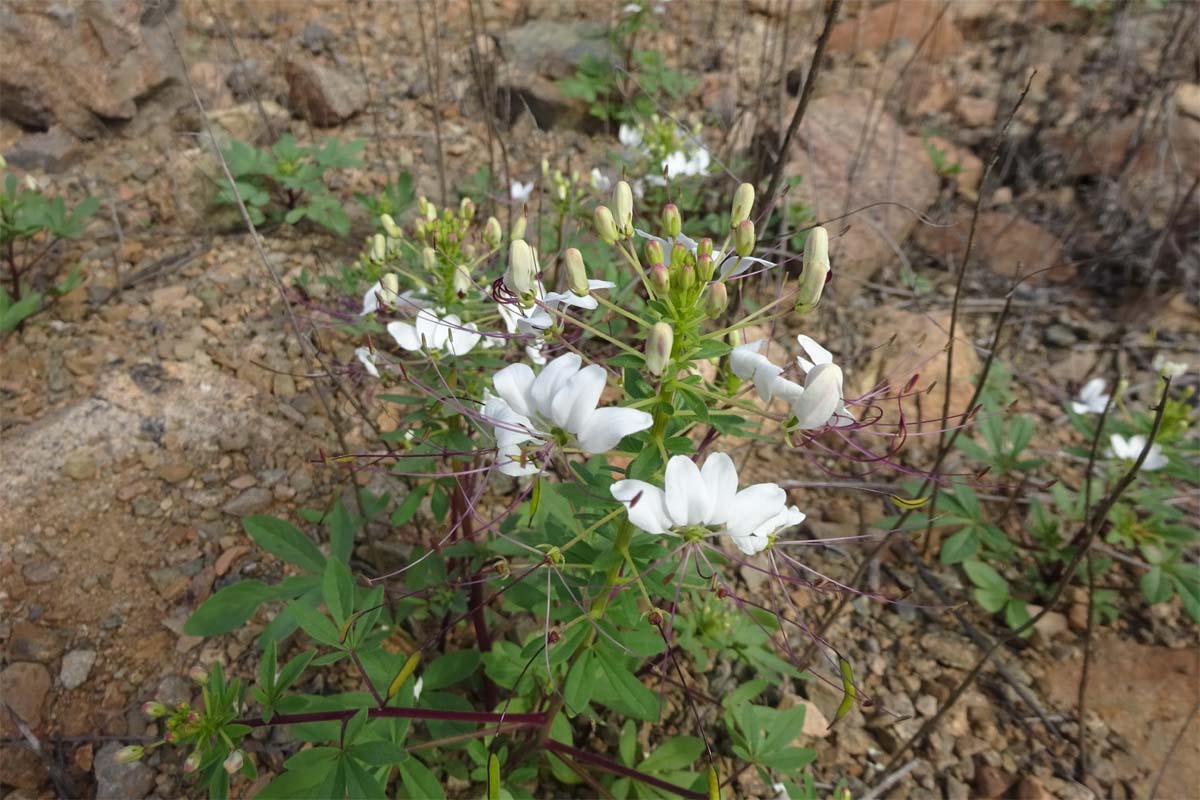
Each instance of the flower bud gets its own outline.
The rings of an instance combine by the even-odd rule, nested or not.
[[[743,219],[737,226],[734,233],[734,239],[735,251],[739,256],[744,257],[751,255],[755,247],[755,230],[753,221],[748,219]]]
[[[417,197],[416,204],[419,216],[423,218],[427,217],[430,204],[425,196],[421,195]]]
[[[400,289],[398,276],[394,273],[387,273],[381,277],[381,289],[380,293],[382,301],[387,305],[391,305],[395,303],[397,297]]]
[[[748,219],[753,207],[755,196],[754,186],[749,183],[742,183],[735,192],[730,219],[732,228],[736,228]]]
[[[114,756],[114,761],[119,764],[128,764],[133,763],[142,759],[144,755],[144,747],[139,745],[131,745],[120,749]]]
[[[206,685],[209,678],[207,670],[197,664],[189,670],[189,677],[196,683],[200,685]]]
[[[490,216],[485,224],[483,232],[483,241],[490,247],[494,249],[498,248],[503,238],[503,232],[500,223],[496,217]]]
[[[677,268],[686,262],[690,253],[686,247],[682,244],[677,242],[672,246],[670,256],[670,267]]]
[[[141,705],[141,710],[144,715],[152,719],[163,717],[167,714],[167,708],[163,703],[155,700],[147,702]]]
[[[716,319],[725,311],[728,306],[729,301],[727,288],[725,283],[721,282],[708,284],[706,295],[705,304],[705,309],[710,318]]]
[[[380,223],[387,235],[392,238],[398,239],[403,237],[402,231],[396,224],[392,216],[386,213],[380,216]]]
[[[184,762],[182,769],[185,774],[189,774],[196,771],[200,765],[202,759],[200,751],[194,751]]]
[[[386,238],[381,234],[376,233],[372,238],[371,245],[370,259],[375,262],[382,262],[386,256]]]
[[[244,762],[244,753],[239,749],[232,751],[226,758],[223,763],[223,769],[230,775],[236,774],[242,767]]]
[[[713,243],[711,238],[706,237],[698,240],[696,253],[697,257],[706,255],[711,257],[713,255],[714,249]]]
[[[461,264],[456,266],[453,278],[453,290],[461,297],[465,296],[470,290],[473,284],[469,269],[466,265]]]
[[[429,222],[436,222],[438,218],[438,210],[436,205],[427,202],[425,208],[425,219]]]
[[[470,197],[463,197],[460,203],[460,215],[464,220],[469,221],[474,218],[475,210],[475,205],[473,201]]]
[[[437,252],[431,247],[425,247],[422,252],[422,265],[427,272],[431,272],[437,267]]]
[[[673,329],[667,322],[659,322],[652,326],[646,340],[645,358],[648,371],[655,376],[661,376],[670,360],[673,343]]]
[[[804,250],[803,263],[795,309],[797,313],[807,313],[818,305],[830,272],[830,264],[828,254],[828,234],[826,228],[818,226],[809,231]]]
[[[581,252],[576,248],[568,248],[565,253],[567,284],[568,288],[575,294],[581,296],[587,296],[589,292],[588,280],[585,266]]]
[[[735,348],[744,344],[744,338],[741,329],[736,329],[729,332],[726,338],[729,345]]]
[[[662,221],[664,236],[671,239],[679,235],[681,228],[681,216],[678,208],[672,202],[663,207],[662,216]]]
[[[683,290],[688,290],[697,284],[695,267],[691,263],[684,262],[674,269],[673,275],[675,284]]]
[[[527,220],[525,216],[521,214],[514,222],[510,234],[510,240],[519,240],[524,238],[527,227]]]
[[[631,186],[625,181],[619,181],[614,191],[614,214],[618,232],[625,237],[633,236],[633,196]]]
[[[508,269],[504,276],[504,282],[508,290],[523,300],[533,297],[537,271],[536,256],[531,246],[522,239],[516,239],[511,242]]]
[[[648,271],[648,280],[651,287],[657,296],[664,296],[669,290],[670,283],[669,276],[669,271],[665,264],[659,262],[651,266]]]
[[[417,217],[413,222],[413,231],[418,239],[424,239],[427,232],[427,221],[422,217]]]
[[[615,243],[618,237],[618,233],[613,215],[610,209],[607,206],[601,205],[594,210],[594,221],[597,233],[600,239],[606,244],[611,245]]]
[[[697,279],[703,282],[707,282],[712,279],[715,271],[715,265],[710,255],[702,255],[697,258],[696,269],[696,273]]]

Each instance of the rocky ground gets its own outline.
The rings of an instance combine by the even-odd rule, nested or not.
[[[553,85],[596,43],[585,34],[617,13],[609,2],[510,0],[490,4],[474,29],[464,0],[443,3],[435,40],[442,73],[433,91],[424,71],[416,4],[229,2],[56,4],[13,0],[2,8],[0,153],[56,194],[103,199],[84,237],[61,246],[54,257],[82,265],[87,282],[0,343],[0,642],[3,648],[0,777],[4,797],[176,797],[187,792],[175,753],[124,769],[111,761],[120,744],[151,734],[139,704],[190,698],[189,666],[217,661],[247,671],[254,627],[208,643],[182,634],[183,619],[214,590],[241,576],[272,575],[280,569],[241,533],[242,515],[323,507],[354,478],[320,462],[320,454],[368,440],[353,410],[315,381],[251,240],[210,203],[216,166],[203,135],[206,121],[218,135],[264,142],[288,128],[298,137],[366,139],[365,167],[340,174],[337,194],[377,190],[396,169],[411,169],[420,192],[438,196],[433,114],[439,115],[450,185],[489,164],[486,114],[500,112],[512,177],[533,178],[540,160],[602,166],[614,141]],[[830,41],[830,57],[788,161],[818,219],[888,200],[835,224],[833,301],[821,324],[840,352],[861,354],[863,388],[905,360],[908,369],[939,375],[955,271],[995,129],[1037,69],[1011,127],[1002,183],[987,185],[978,227],[978,266],[967,279],[963,342],[983,347],[1012,277],[1040,273],[1018,290],[1005,355],[1024,410],[1060,422],[1063,399],[1118,349],[1129,372],[1147,368],[1155,352],[1194,360],[1197,342],[1195,198],[1186,194],[1200,175],[1200,76],[1194,72],[1194,14],[1183,6],[1111,16],[1069,3],[902,3],[850,3]],[[1086,726],[1094,761],[1086,785],[1071,780],[1082,647],[1079,595],[970,689],[886,797],[1145,797],[1200,692],[1195,632],[1175,606],[1136,611],[1098,632]],[[830,633],[891,715],[859,710],[829,729],[839,697],[806,686],[805,741],[818,749],[817,780],[875,786],[880,764],[945,701],[979,652],[944,608],[857,601]],[[717,155],[750,149],[773,159],[822,22],[821,2],[689,3],[676,0],[673,21],[650,41],[698,76],[697,89],[673,112],[708,124],[703,137]],[[331,273],[356,249],[363,218],[346,241],[304,228],[266,231],[266,255],[290,283],[302,273]],[[1192,724],[1165,772],[1158,797],[1191,797],[1200,783],[1200,724]],[[804,493],[814,536],[854,534],[860,521],[850,504]],[[327,361],[346,366],[354,344],[340,336],[328,315],[301,311]],[[881,569],[884,586],[926,593],[910,564],[898,554]],[[963,347],[949,391],[964,406],[978,361]],[[861,553],[851,547],[819,556],[831,575],[850,575]],[[472,50],[501,102],[477,93]],[[795,465],[769,450],[755,469],[777,473]],[[902,268],[927,280],[931,290],[917,295],[900,278]],[[936,573],[955,602],[967,593],[948,570]],[[746,771],[738,796],[771,795]],[[928,142],[961,170],[939,175]],[[814,612],[829,599],[804,592],[793,599]],[[368,399],[373,424],[388,430],[388,415]],[[349,300],[315,295],[325,309],[349,308]],[[256,754],[264,766],[276,766],[266,739]],[[967,608],[968,621],[986,632],[993,623]],[[1057,452],[1054,437],[1036,444],[1040,456]],[[208,111],[194,109],[188,79]],[[929,451],[914,439],[912,459]]]

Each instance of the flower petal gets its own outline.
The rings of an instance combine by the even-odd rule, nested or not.
[[[422,347],[421,341],[417,334],[417,331],[413,324],[399,321],[393,321],[386,326],[386,330],[401,347],[408,351],[419,351]]]
[[[836,364],[818,364],[808,375],[804,392],[792,406],[792,411],[798,421],[798,427],[805,430],[823,428],[843,404],[842,391],[842,371]]]
[[[378,310],[379,306],[378,292],[382,290],[382,285],[381,281],[377,281],[366,292],[363,297],[362,309],[359,316],[370,314]]]
[[[360,347],[355,349],[355,355],[357,359],[363,366],[367,373],[376,378],[381,377],[374,361],[374,356],[368,347]]]
[[[449,327],[449,337],[447,348],[451,355],[460,356],[467,354],[477,345],[482,337],[474,323],[462,324],[459,318],[455,315],[449,315],[444,320],[453,327]]]
[[[606,383],[607,377],[604,367],[594,364],[585,367],[564,383],[563,387],[551,401],[550,417],[556,425],[573,434],[582,430],[589,416],[595,411]]]
[[[622,480],[613,483],[610,488],[613,497],[626,505],[630,522],[641,530],[653,534],[660,534],[668,532],[672,526],[671,521],[666,511],[663,490],[641,480]]]
[[[759,358],[758,354],[766,343],[766,340],[758,340],[753,342],[745,343],[734,348],[730,356],[730,369],[738,377],[744,380],[752,378]]]
[[[762,483],[749,486],[737,493],[730,504],[726,518],[726,532],[735,538],[749,536],[766,522],[780,513],[786,504],[787,496],[785,491],[774,483]]]
[[[726,453],[714,453],[709,456],[700,472],[708,493],[713,499],[713,507],[709,522],[715,524],[724,523],[729,509],[737,492],[738,478],[736,468],[731,458]]]
[[[529,391],[530,407],[534,414],[549,417],[553,399],[564,384],[579,371],[581,364],[580,356],[573,353],[567,353],[551,361],[540,373],[533,382]]]
[[[683,455],[672,456],[668,462],[665,473],[664,489],[666,496],[666,507],[676,526],[704,524],[708,523],[713,513],[714,498],[710,493],[699,469],[691,459]]]
[[[523,363],[515,363],[507,366],[497,372],[493,377],[493,384],[497,393],[515,411],[527,417],[532,415],[532,410],[529,399],[530,388],[535,379],[533,371],[529,366]]]
[[[832,353],[823,347],[810,337],[806,335],[800,334],[798,338],[799,343],[812,361],[812,365],[829,364],[833,363]],[[809,368],[805,368],[806,373]]]
[[[577,444],[586,454],[598,454],[606,452],[616,447],[624,437],[650,428],[653,422],[652,416],[645,412],[634,409],[616,407],[598,408],[591,413],[581,428],[575,434]]]
[[[423,309],[417,314],[415,326],[417,335],[424,343],[425,348],[432,351],[440,350],[444,347],[449,335],[449,328],[437,316],[434,312],[428,309]]]

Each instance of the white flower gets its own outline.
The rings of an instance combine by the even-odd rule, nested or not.
[[[382,286],[382,280],[374,283],[364,295],[360,316],[368,315],[378,310],[381,306],[392,309],[401,308],[416,310],[429,307],[431,303],[420,296],[420,293],[412,290],[407,290],[399,294],[392,294]]]
[[[573,307],[591,311],[598,307],[598,301],[590,295],[582,296],[570,291],[562,292],[546,292],[543,284],[536,280],[533,288],[536,302],[527,307],[515,302],[508,303],[499,302],[499,312],[509,333],[540,333],[553,325],[556,317],[552,312],[564,307]],[[589,291],[614,288],[615,284],[609,281],[588,280]]]
[[[577,354],[569,353],[554,359],[537,376],[527,364],[512,364],[496,373],[492,382],[498,396],[486,396],[483,414],[495,426],[498,451],[497,466],[501,473],[509,475],[528,475],[539,471],[539,465],[524,462],[520,446],[526,442],[571,441],[586,454],[593,455],[611,450],[626,436],[649,428],[652,423],[651,414],[634,409],[614,407],[597,408],[607,377],[604,368],[598,365],[581,366],[581,359]]]
[[[592,168],[590,175],[590,180],[592,188],[599,192],[608,192],[611,188],[611,179],[600,171],[598,168]]]
[[[424,309],[417,314],[415,324],[397,321],[387,324],[387,331],[401,347],[409,351],[426,351],[435,352],[442,351],[454,356],[464,355],[472,350],[479,342],[482,337],[474,323],[463,324],[458,315],[450,314],[440,318],[431,309]]]
[[[1176,362],[1168,360],[1164,355],[1160,353],[1153,359],[1153,368],[1166,377],[1177,378],[1186,374],[1188,370],[1188,364],[1184,362]]]
[[[833,363],[832,354],[811,338],[803,334],[798,336],[798,341],[811,361],[798,355],[797,363],[806,375],[805,391],[810,394],[808,403],[805,407],[814,419],[822,419],[818,425],[804,426],[801,414],[792,409],[802,421],[801,428],[812,427],[821,427],[829,421],[829,416],[833,417],[833,425],[838,426],[854,423],[854,418],[846,409],[842,391],[843,375],[841,369]],[[832,413],[823,417],[825,406],[832,406]],[[817,395],[823,396],[821,402],[817,402]]]
[[[376,366],[373,352],[367,347],[360,347],[355,350],[355,355],[357,359],[363,366],[368,374],[376,378],[380,378],[380,374]]]
[[[518,180],[512,182],[510,189],[510,197],[515,202],[522,203],[528,200],[532,193],[534,186],[534,182],[523,183]]]
[[[788,403],[800,429],[819,429],[831,424],[837,426],[852,424],[854,420],[845,407],[842,389],[843,375],[840,367],[832,363],[832,355],[810,338],[802,335],[799,341],[813,362],[798,356],[797,363],[807,376],[804,387],[782,376],[783,370],[759,352],[767,342],[760,340],[735,347],[730,357],[730,367],[734,374],[743,379],[752,381],[760,398],[766,403],[777,397]]]
[[[644,139],[640,128],[623,124],[619,126],[618,137],[620,144],[627,147],[639,147]]]
[[[1110,396],[1104,393],[1107,384],[1103,378],[1092,378],[1082,388],[1077,399],[1071,402],[1071,408],[1076,414],[1095,413],[1103,413],[1109,402]]]
[[[701,146],[690,156],[682,150],[671,153],[661,162],[661,167],[665,170],[667,175],[673,178],[700,175],[705,175],[711,162],[711,157],[707,149]],[[657,178],[662,179],[658,176],[652,176]]]
[[[1145,436],[1140,434],[1131,436],[1127,439],[1119,434],[1112,434],[1110,441],[1111,445],[1107,452],[1109,456],[1131,461],[1136,460],[1146,446],[1147,440]],[[1146,458],[1142,465],[1142,469],[1149,471],[1158,469],[1167,465],[1170,461],[1162,452],[1161,447],[1157,444],[1153,444],[1150,448]]]
[[[630,522],[647,533],[656,534],[674,532],[689,535],[688,528],[702,536],[719,533],[729,536],[744,554],[753,555],[766,548],[777,530],[801,523],[806,516],[794,506],[788,507],[786,491],[774,483],[759,483],[738,491],[738,476],[732,459],[724,453],[714,453],[708,457],[702,470],[687,456],[677,454],[668,461],[662,489],[640,480],[616,481],[611,488],[612,496],[627,506]]]
[[[717,264],[717,273],[720,278],[733,277],[741,274],[748,270],[752,264],[757,264],[767,268],[775,267],[775,263],[760,258],[749,256],[739,258],[735,252],[724,253],[714,250],[712,257],[713,263]],[[635,229],[636,234],[645,239],[658,241],[663,245],[664,253],[669,256],[671,249],[675,243],[681,244],[695,255],[697,248],[697,242],[684,234],[680,233],[672,240],[661,238],[639,229]]]
[[[423,676],[419,676],[416,681],[413,688],[413,696],[414,702],[418,700],[422,692],[423,688]]]

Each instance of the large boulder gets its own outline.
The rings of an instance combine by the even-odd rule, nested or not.
[[[91,0],[81,3],[51,4],[38,0],[11,0],[0,6],[0,38],[6,43],[0,52],[0,114],[30,130],[47,130],[57,123],[78,137],[89,138],[102,133],[109,124],[133,120],[143,102],[179,77],[167,26],[173,16],[175,3],[144,0]]]
[[[333,127],[345,121],[364,109],[368,101],[367,91],[360,78],[314,59],[299,57],[287,62],[285,73],[289,88],[288,101],[291,110],[319,127]]]
[[[877,205],[827,225],[832,232],[831,257],[835,280],[841,274],[856,280],[868,280],[886,265],[898,263],[897,249],[907,238],[921,215],[936,201],[940,181],[920,139],[905,133],[891,115],[872,105],[866,92],[849,92],[843,95],[813,99],[794,140],[785,174],[804,178],[791,197],[806,203],[820,221],[872,204]]]
[[[511,122],[527,111],[532,114],[539,127],[546,129],[554,127],[588,128],[595,120],[588,115],[588,103],[563,92],[557,81],[572,76],[586,60],[607,61],[613,59],[613,52],[603,26],[593,22],[559,22],[547,20],[534,20],[502,34],[499,41],[500,61],[496,66],[496,84],[498,92],[498,112],[505,121]]]

